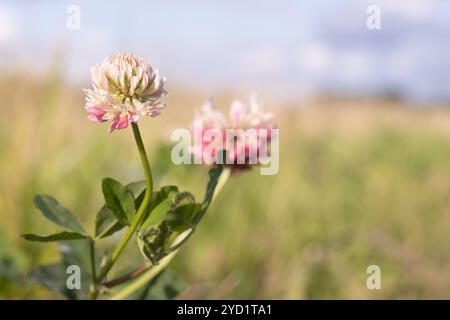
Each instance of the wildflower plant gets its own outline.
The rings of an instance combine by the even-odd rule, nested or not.
[[[62,261],[58,263],[35,267],[29,274],[31,279],[71,299],[100,298],[122,299],[149,298],[146,292],[161,281],[167,281],[174,291],[180,289],[175,276],[165,269],[180,248],[192,235],[232,171],[237,171],[237,163],[230,166],[219,163],[213,164],[209,170],[209,178],[203,199],[199,201],[189,192],[180,190],[177,186],[163,186],[155,191],[151,168],[137,122],[146,117],[157,117],[165,105],[160,101],[167,93],[164,88],[165,79],[147,62],[131,54],[115,54],[91,69],[93,89],[85,89],[88,119],[97,122],[109,122],[109,133],[131,126],[146,180],[124,184],[109,177],[102,180],[102,191],[105,202],[97,214],[94,231],[90,234],[72,213],[50,195],[38,195],[33,202],[46,218],[61,227],[62,231],[49,235],[24,234],[24,238],[30,241],[58,243]],[[271,115],[261,110],[255,99],[248,105],[235,102],[230,111],[230,121],[232,125],[267,129]],[[135,269],[116,278],[110,278],[111,271],[134,236],[145,263],[137,263]],[[196,121],[200,121],[208,127],[225,128],[227,124],[224,117],[208,103],[196,117]],[[79,266],[81,273],[81,286],[71,291],[67,273],[70,266]],[[101,253],[97,244],[125,228],[111,252]],[[224,157],[235,157],[238,153],[247,151],[229,150],[225,148],[213,150]],[[251,141],[247,148],[260,148],[258,141]],[[245,161],[244,166],[249,168],[249,163]]]

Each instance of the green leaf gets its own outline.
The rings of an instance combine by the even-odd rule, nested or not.
[[[83,234],[86,233],[83,227],[76,217],[72,215],[70,211],[59,204],[56,199],[50,196],[46,195],[39,195],[35,197],[34,202],[36,206],[43,214],[46,218],[60,226],[66,229]]]
[[[143,217],[142,221],[145,222],[149,216],[151,212],[165,200],[167,199],[171,199],[172,196],[177,192],[178,192],[178,187],[176,186],[163,186],[159,191],[155,191],[152,196],[152,200],[150,205]],[[142,192],[140,196],[138,197],[137,202],[138,208],[142,202],[143,197],[144,197],[145,192],[146,191]]]
[[[138,240],[138,246],[143,256],[147,258],[153,265],[157,265],[162,258],[166,255],[166,250],[168,246],[167,240],[169,239],[172,234],[172,232],[169,228],[166,223],[163,222],[157,226],[145,229],[143,232],[138,233],[137,242]]]
[[[170,227],[172,231],[179,232],[179,233],[189,229],[195,226],[195,218],[200,212],[202,208],[202,204],[195,203],[191,204],[188,204],[177,207],[173,209],[167,214],[166,223]]]
[[[166,217],[167,213],[171,208],[172,203],[170,199],[166,199],[163,201],[153,209],[151,213],[147,218],[142,224],[140,228],[140,229],[144,230],[153,226],[156,226],[160,224]]]
[[[171,207],[174,208],[187,204],[191,204],[196,202],[195,199],[195,197],[189,192],[178,192],[173,198],[171,203]]]
[[[127,223],[122,223],[125,221],[119,221],[113,211],[108,206],[103,206],[98,213],[96,218],[95,233],[96,238],[104,238],[110,236],[116,232],[120,230],[127,224],[131,218],[127,213]],[[145,193],[146,181],[144,180],[129,183],[125,188],[131,193],[134,199],[135,205],[135,211],[138,208],[137,201],[138,198]]]
[[[159,191],[155,192],[154,192],[151,204],[149,208],[150,213],[156,206],[157,206],[162,202],[167,199],[169,199],[178,192],[178,187],[176,186],[170,185],[172,186],[167,186],[161,187]]]
[[[145,191],[146,187],[146,182],[145,180],[141,180],[139,181],[131,182],[126,186],[129,191],[133,194],[134,198],[137,198],[141,193]]]
[[[111,235],[123,228],[125,225],[118,221],[112,210],[105,206],[103,206],[101,210],[97,214],[95,226],[95,236],[98,238],[103,238]]]
[[[44,242],[50,242],[66,240],[76,240],[87,239],[90,237],[76,232],[65,232],[65,231],[46,236],[42,236],[33,234],[26,234],[22,235],[22,237],[29,241]]]
[[[102,188],[106,204],[106,205],[114,214],[119,222],[125,225],[129,224],[135,212],[135,205],[133,196],[131,192],[124,186],[119,182],[115,180],[110,178],[103,179]]]
[[[139,290],[129,297],[130,299],[143,300],[169,300],[173,299],[186,289],[187,286],[185,281],[175,272],[171,269],[165,269],[159,274]]]
[[[217,185],[219,178],[223,170],[223,166],[217,166],[209,170],[209,179],[206,190],[204,200],[203,199],[201,210],[194,220],[194,224],[198,224],[205,214],[211,203],[213,198],[215,189]]]

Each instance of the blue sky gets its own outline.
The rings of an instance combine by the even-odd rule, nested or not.
[[[213,90],[220,89],[262,92],[287,99],[312,96],[325,92],[360,95],[391,91],[399,92],[409,99],[423,102],[450,101],[450,2],[443,0],[367,0],[313,1],[287,0],[274,1],[260,0],[197,1],[170,0],[162,2],[136,0],[130,1],[7,1],[0,2],[0,70],[7,72],[29,68],[42,72],[48,68],[58,51],[64,54],[64,73],[68,80],[86,84],[89,80],[89,68],[113,52],[132,52],[149,60],[175,85]],[[381,30],[371,31],[366,28],[367,8],[371,3],[381,7]],[[73,4],[81,8],[81,30],[70,30],[66,27],[67,7]]]

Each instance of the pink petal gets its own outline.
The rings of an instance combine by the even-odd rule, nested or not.
[[[90,121],[101,122],[105,121],[103,118],[103,117],[106,113],[105,111],[100,108],[96,107],[89,107],[85,109],[91,114],[87,117]]]
[[[123,129],[128,127],[129,123],[129,118],[127,117],[121,117],[123,118],[119,118],[119,120],[116,126],[117,131],[118,130]]]
[[[97,116],[93,115],[89,115],[88,114],[87,119],[94,122],[104,122],[104,120],[98,118]]]
[[[127,128],[130,122],[130,118],[129,115],[126,115],[122,117],[120,115],[116,115],[112,120],[111,124],[109,128],[109,133],[111,133],[116,130],[119,130]]]
[[[111,133],[116,130],[117,130],[117,125],[119,121],[120,120],[118,116],[117,116],[115,117],[114,117],[109,128],[108,132]]]

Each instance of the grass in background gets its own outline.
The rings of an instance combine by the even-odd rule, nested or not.
[[[368,102],[329,102],[315,104],[303,109],[268,105],[276,114],[281,136],[280,171],[276,176],[260,176],[258,169],[232,178],[201,224],[196,234],[180,252],[172,265],[190,285],[180,298],[438,298],[450,298],[450,208],[450,112],[439,109],[416,110],[396,104]],[[132,132],[128,130],[109,135],[105,127],[85,120],[82,90],[67,87],[55,74],[45,79],[11,78],[0,79],[0,94],[8,99],[2,102],[3,116],[0,123],[0,298],[38,298],[53,297],[46,289],[24,283],[21,275],[38,262],[47,262],[56,259],[56,249],[23,241],[19,236],[24,232],[49,233],[56,230],[33,207],[33,196],[38,193],[54,194],[58,200],[91,226],[103,199],[98,191],[101,178],[109,176],[125,182],[142,178],[135,145],[129,143]],[[201,199],[208,170],[199,166],[175,166],[170,161],[170,133],[175,128],[189,126],[194,111],[208,95],[187,95],[169,87],[168,107],[159,118],[144,120],[141,125],[158,186],[175,182]],[[372,264],[380,265],[382,273],[382,289],[370,291],[366,287],[366,267]],[[131,254],[129,259],[142,259],[136,254]],[[232,97],[224,97],[222,101],[230,102]]]

